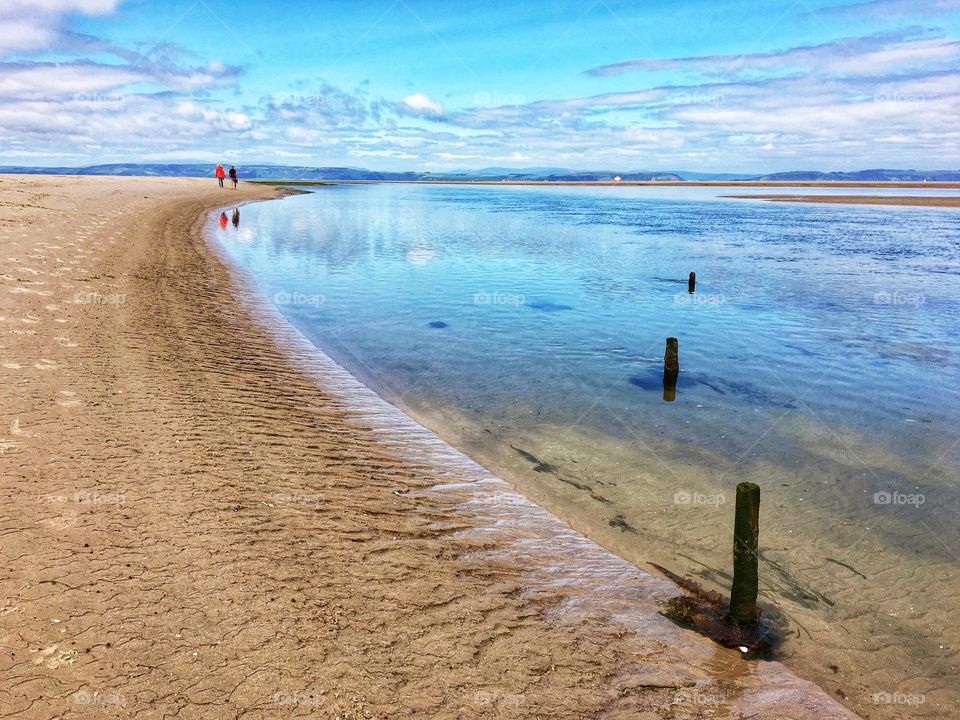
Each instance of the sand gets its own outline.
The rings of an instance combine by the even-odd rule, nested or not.
[[[960,207],[960,196],[884,196],[852,195],[796,195],[755,194],[751,195],[727,195],[722,197],[738,199],[749,199],[784,202],[805,203],[867,204],[872,205],[895,205],[940,207]]]
[[[0,714],[6,717],[353,718],[421,717],[670,718],[731,717],[816,719],[853,717],[825,693],[777,663],[749,661],[659,617],[656,604],[676,591],[669,583],[631,566],[577,535],[432,438],[382,409],[297,339],[291,328],[263,326],[270,312],[200,237],[204,217],[213,207],[275,197],[276,189],[242,184],[240,191],[219,190],[211,179],[0,176],[0,457],[5,491],[0,519],[0,650]]]
[[[640,418],[632,419],[632,442],[576,425],[574,417],[553,417],[548,421],[529,421],[537,409],[519,404],[491,409],[496,422],[478,422],[476,415],[433,399],[405,396],[404,404],[415,417],[504,477],[522,492],[610,550],[644,568],[652,562],[694,579],[708,590],[730,591],[731,492],[738,481],[753,481],[762,486],[761,521],[760,603],[769,622],[782,625],[778,656],[797,672],[820,685],[854,711],[875,720],[957,717],[958,697],[956,650],[960,636],[954,622],[960,578],[950,546],[955,536],[945,515],[940,524],[928,516],[917,525],[909,513],[878,513],[863,509],[871,475],[924,477],[928,505],[949,506],[956,498],[950,469],[920,465],[873,443],[874,436],[836,425],[826,427],[796,412],[782,415],[777,430],[756,441],[757,457],[738,459],[659,435]],[[726,502],[676,505],[675,493],[679,490]],[[792,448],[790,461],[780,464],[767,460],[785,449]],[[899,703],[876,703],[885,694],[902,698]],[[850,447],[858,459],[851,463]]]

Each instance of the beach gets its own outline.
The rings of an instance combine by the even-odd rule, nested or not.
[[[749,661],[663,619],[656,607],[677,589],[592,544],[364,393],[281,321],[201,238],[209,212],[275,198],[282,191],[242,183],[239,191],[218,189],[211,179],[0,176],[0,302],[1,459],[6,487],[0,532],[5,571],[0,579],[0,635],[5,656],[0,708],[14,718],[133,716],[228,717],[666,717],[844,718],[853,716],[823,691],[775,662]]]

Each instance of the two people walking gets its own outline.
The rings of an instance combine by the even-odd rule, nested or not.
[[[222,188],[224,187],[224,180],[227,175],[224,170],[222,164],[217,164],[215,172],[215,177],[217,178],[219,186]],[[233,185],[233,189],[237,189],[238,185],[238,176],[235,166],[231,166],[229,172],[230,179]]]

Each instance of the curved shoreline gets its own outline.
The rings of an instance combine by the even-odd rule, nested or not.
[[[777,664],[748,663],[657,616],[654,601],[669,587],[586,541],[389,406],[384,407],[286,325],[269,320],[270,306],[218,258],[201,234],[205,216],[232,191],[209,190],[205,180],[2,178],[0,192],[24,203],[0,230],[21,270],[5,277],[3,380],[16,394],[3,404],[3,461],[10,471],[8,507],[0,531],[9,570],[0,587],[8,601],[0,623],[11,657],[0,688],[0,703],[24,719],[83,709],[76,698],[79,691],[117,700],[123,711],[274,717],[280,709],[347,717],[394,717],[401,709],[427,716],[596,717],[643,712],[693,718],[703,706],[765,717],[852,717],[823,692]],[[244,186],[236,200],[269,199],[273,192]],[[48,238],[51,215],[61,236]]]
[[[646,640],[670,638],[671,646],[681,641],[708,653],[699,659],[708,665],[724,667],[717,678],[742,676],[745,664],[734,651],[724,650],[694,634],[676,628],[658,614],[658,603],[678,593],[675,584],[637,567],[573,529],[562,520],[524,496],[404,411],[378,395],[306,338],[256,288],[255,279],[232,263],[214,239],[214,217],[211,213],[205,226],[207,243],[221,264],[230,271],[239,303],[251,313],[258,324],[293,361],[298,370],[349,406],[394,454],[417,467],[426,466],[449,481],[418,492],[418,496],[449,503],[475,526],[456,534],[457,540],[483,539],[487,547],[480,553],[470,553],[495,564],[508,558],[524,557],[523,577],[529,591],[562,593],[571,605],[594,606],[631,630],[647,635]],[[792,684],[792,673],[779,663],[751,663],[757,681]],[[748,691],[739,701],[729,697],[724,705],[728,711],[758,709],[766,704]],[[825,705],[818,710],[823,717],[846,716],[846,711],[824,695]],[[800,707],[790,710],[796,718],[806,717]],[[499,547],[489,547],[491,536],[498,536]],[[762,692],[772,697],[780,691],[769,689]]]

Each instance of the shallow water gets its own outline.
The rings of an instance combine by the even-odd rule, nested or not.
[[[650,559],[722,589],[729,569],[729,503],[738,480],[757,480],[763,488],[764,609],[789,637],[782,653],[861,712],[879,716],[945,716],[956,709],[958,578],[960,543],[957,527],[960,423],[960,213],[956,209],[784,204],[721,199],[727,188],[576,188],[421,186],[334,186],[306,195],[242,208],[239,227],[211,228],[230,258],[251,273],[263,291],[298,329],[360,379],[496,471],[574,526],[636,563]],[[674,401],[665,403],[661,360],[666,336],[679,337],[682,370]],[[876,693],[909,695],[914,703],[876,703]],[[812,188],[801,192],[852,194],[860,189]],[[697,271],[697,293],[687,293],[686,276]]]

